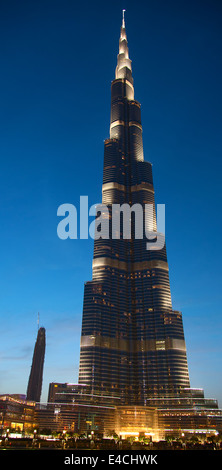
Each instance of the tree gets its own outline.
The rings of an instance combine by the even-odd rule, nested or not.
[[[108,430],[106,434],[108,435],[106,436],[114,439],[118,439],[119,436],[118,435],[115,431],[116,430]]]

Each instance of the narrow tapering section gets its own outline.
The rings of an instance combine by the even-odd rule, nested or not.
[[[123,17],[120,36],[119,45],[119,53],[117,57],[117,65],[115,75],[116,80],[117,79],[119,78],[123,78],[128,79],[133,85],[132,72],[132,68],[131,61],[129,58],[129,53],[127,40],[124,15],[125,10],[123,10]]]
[[[146,405],[150,399],[164,397],[179,397],[189,385],[186,350],[181,313],[172,309],[168,265],[165,244],[160,250],[147,250],[147,239],[143,231],[142,237],[136,237],[136,220],[132,211],[128,218],[133,220],[131,238],[125,239],[122,232],[120,237],[112,230],[115,213],[113,205],[127,203],[131,209],[136,205],[140,207],[144,216],[145,205],[152,205],[151,230],[156,231],[155,202],[151,163],[144,161],[140,103],[134,99],[134,91],[131,62],[129,55],[124,16],[123,15],[119,44],[119,51],[114,79],[111,85],[111,105],[110,138],[105,141],[102,198],[102,202],[109,208],[110,237],[106,239],[101,238],[94,240],[93,279],[85,284],[79,374],[79,382],[90,385],[92,392],[120,398],[122,404]]]
[[[122,12],[122,28],[125,28],[125,11],[127,10],[123,9]]]

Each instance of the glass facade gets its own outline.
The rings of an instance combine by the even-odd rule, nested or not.
[[[16,431],[21,432],[31,432],[36,427],[35,406],[35,402],[27,402],[24,395],[15,394],[11,396],[9,395],[0,395],[0,430],[7,429]]]
[[[151,163],[144,161],[140,104],[134,98],[134,90],[131,63],[129,57],[125,26],[124,21],[121,30],[118,58],[115,77],[111,85],[111,103],[110,138],[104,142],[104,163],[102,197],[102,203],[108,207],[109,231],[109,238],[96,238],[94,244],[93,269],[92,281],[85,283],[80,358],[79,383],[90,385],[93,394],[119,396],[122,405],[147,405],[151,398],[166,397],[177,397],[190,386],[189,381],[186,350],[181,312],[172,309],[166,246],[161,249],[147,249],[147,240],[144,223],[142,234],[138,237],[137,212],[134,212],[135,204],[139,205],[142,211],[142,220],[145,222],[145,206],[152,204],[152,216],[146,220],[149,230],[157,231],[152,168]],[[119,220],[115,205],[126,204],[132,209],[126,216],[120,216],[120,229],[118,233],[114,221]],[[131,238],[125,238],[124,223],[130,221]]]

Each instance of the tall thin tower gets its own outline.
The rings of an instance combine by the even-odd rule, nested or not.
[[[144,233],[141,239],[136,238],[133,232],[130,239],[125,239],[121,229],[121,237],[97,238],[94,243],[93,270],[92,280],[85,284],[80,355],[79,383],[89,384],[93,393],[120,397],[122,404],[146,405],[148,399],[166,397],[180,397],[185,389],[190,387],[182,318],[181,312],[172,309],[166,248],[147,250],[147,239]],[[131,61],[129,55],[124,16],[123,12],[115,77],[111,85],[111,104],[110,137],[104,143],[104,162],[102,196],[102,202],[109,207],[109,222],[111,228],[113,217],[113,204],[129,203],[130,207],[139,203],[145,212],[145,204],[153,204],[152,230],[156,232],[156,223],[154,193],[151,163],[144,161],[140,103],[134,99],[134,86]],[[135,227],[132,214],[132,228]]]
[[[38,328],[38,332],[34,350],[31,369],[27,390],[27,394],[26,399],[31,401],[40,402],[41,393],[42,389],[43,373],[44,362],[45,352],[46,337],[45,332],[45,328],[41,327],[42,328]],[[38,326],[39,324],[39,315],[38,317]]]

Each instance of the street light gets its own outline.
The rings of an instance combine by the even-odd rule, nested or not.
[[[65,438],[66,430],[63,430],[63,448],[65,448],[65,443],[66,439]]]

